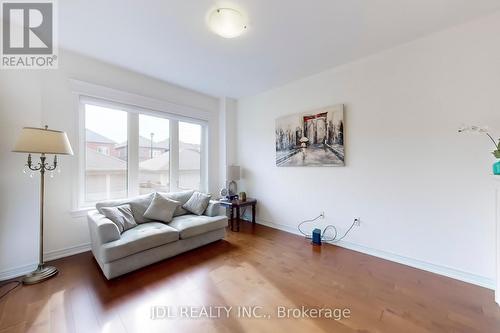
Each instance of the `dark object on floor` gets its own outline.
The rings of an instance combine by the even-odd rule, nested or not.
[[[312,243],[315,245],[320,245],[322,244],[321,239],[321,230],[317,228],[315,228],[312,233]]]

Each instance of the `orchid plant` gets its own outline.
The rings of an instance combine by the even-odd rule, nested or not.
[[[489,138],[493,143],[495,147],[495,149],[492,153],[496,158],[500,159],[500,139],[498,140],[498,144],[489,132],[487,127],[483,127],[474,125],[470,125],[468,126],[463,126],[459,128],[458,132],[461,133],[467,132],[474,133],[482,133],[488,136]]]

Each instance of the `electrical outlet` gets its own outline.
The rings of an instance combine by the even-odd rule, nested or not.
[[[323,220],[325,218],[325,214],[323,210],[320,215]]]
[[[355,218],[354,219],[354,224],[355,226],[359,226],[361,225],[361,221],[359,217]]]

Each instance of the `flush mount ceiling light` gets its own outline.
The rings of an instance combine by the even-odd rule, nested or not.
[[[208,23],[212,31],[222,37],[227,38],[232,38],[236,37],[240,35],[244,32],[247,27],[247,21],[245,16],[240,12],[234,9],[228,8],[217,8],[211,12],[208,19]]]

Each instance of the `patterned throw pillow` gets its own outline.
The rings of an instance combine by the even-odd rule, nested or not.
[[[96,209],[103,215],[102,208],[107,207],[114,207],[122,205],[129,204],[131,208],[135,222],[139,224],[152,221],[152,220],[145,218],[144,215],[145,212],[149,206],[155,193],[150,193],[148,194],[142,195],[132,198],[117,200],[112,200],[100,202],[96,203]]]
[[[111,207],[105,207],[101,208],[101,213],[115,224],[116,224],[121,234],[128,229],[134,228],[137,224],[134,219],[133,214],[131,208],[129,204],[122,205]]]

